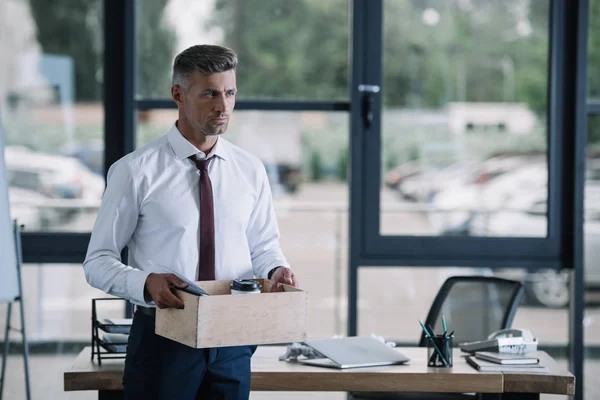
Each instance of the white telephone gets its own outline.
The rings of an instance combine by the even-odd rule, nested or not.
[[[464,343],[459,345],[460,349],[465,352],[472,353],[479,351],[487,351],[503,353],[518,354],[523,354],[537,350],[538,341],[528,329],[506,329],[494,332],[488,336],[487,340]]]

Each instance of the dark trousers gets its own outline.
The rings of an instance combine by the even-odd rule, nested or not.
[[[185,400],[202,399],[248,399],[250,388],[250,360],[257,346],[226,347],[207,349],[195,349],[155,334],[154,329],[155,319],[137,311],[134,316],[128,344],[123,381],[125,400],[141,400],[154,399],[158,400],[175,399]]]

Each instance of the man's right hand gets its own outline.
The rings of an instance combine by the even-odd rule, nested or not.
[[[172,273],[162,274],[151,273],[146,280],[144,289],[146,296],[150,296],[158,308],[162,309],[167,308],[171,308],[184,309],[184,302],[176,296],[172,291],[173,288],[185,288],[189,285]]]

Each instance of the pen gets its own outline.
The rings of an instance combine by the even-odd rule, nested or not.
[[[426,336],[430,339],[433,346],[437,352],[441,359],[447,367],[449,366],[448,363],[435,343],[433,336],[430,334],[428,330],[423,323],[419,320],[419,324],[421,325],[423,329],[426,334]]]
[[[442,315],[442,322],[444,334],[445,337],[447,333],[447,327],[445,317],[446,316]]]

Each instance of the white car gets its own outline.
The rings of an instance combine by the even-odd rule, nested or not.
[[[541,156],[529,155],[498,155],[482,161],[469,160],[456,162],[442,169],[423,170],[420,174],[407,178],[397,188],[405,198],[416,201],[430,202],[440,193],[452,191],[466,185],[472,185],[476,187],[480,187],[517,168],[541,160]]]
[[[45,196],[55,201],[60,200],[62,207],[55,210],[61,216],[62,222],[66,222],[80,210],[80,200],[101,200],[105,187],[103,177],[93,173],[77,159],[70,157],[33,151],[23,147],[6,146],[5,151],[5,162],[9,187],[22,189]]]
[[[399,184],[397,188],[401,194],[405,199],[420,202],[428,202],[436,193],[447,188],[462,184],[471,178],[478,163],[473,161],[471,162],[457,162],[440,169],[426,168],[421,167],[420,173],[408,177]]]
[[[52,198],[73,199],[83,198],[89,195],[96,197],[103,192],[104,186],[103,178],[91,172],[88,168],[75,158],[33,151],[23,147],[6,146],[5,151],[5,160],[8,178],[9,186],[18,187],[38,192]]]
[[[509,207],[508,203],[521,196],[526,196],[532,191],[544,190],[547,186],[547,168],[544,162],[535,161],[524,166],[520,166],[509,172],[505,172],[491,180],[482,183],[472,182],[462,185],[455,185],[436,194],[432,199],[429,220],[431,227],[441,235],[452,233],[461,232],[466,235],[483,235],[481,227],[478,233],[472,232],[474,228],[474,220],[485,220],[496,213]]]

